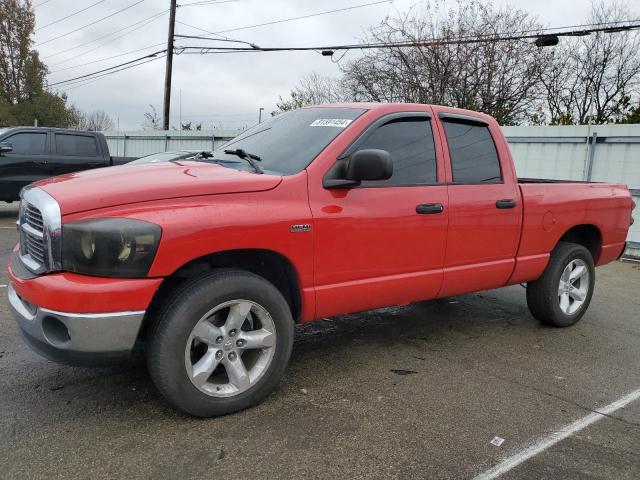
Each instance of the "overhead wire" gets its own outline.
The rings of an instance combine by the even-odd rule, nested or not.
[[[183,53],[188,54],[262,52],[297,51],[320,51],[324,56],[326,51],[332,56],[335,51],[345,51],[359,49],[397,48],[455,44],[465,44],[485,42],[493,42],[536,39],[542,36],[552,36],[563,37],[588,35],[592,33],[614,33],[640,29],[640,20],[626,20],[628,21],[603,22],[592,24],[578,25],[578,30],[572,30],[566,27],[556,27],[534,30],[459,37],[390,42],[379,42],[317,46],[291,47],[259,47],[248,42],[238,41],[249,45],[249,47],[195,46],[175,46],[175,54]],[[87,74],[49,84],[49,86],[70,85],[76,85],[100,78],[162,58],[167,54],[165,49],[125,62]],[[184,38],[202,38],[217,41],[208,37],[188,36],[180,36]],[[205,29],[185,24],[187,26],[204,31]],[[109,58],[115,58],[132,52],[128,52]],[[237,41],[232,39],[225,38],[222,40]],[[224,31],[237,31],[237,28]],[[192,52],[187,50],[199,50],[199,52]],[[210,33],[217,35],[223,32]],[[305,16],[295,18],[309,18]]]
[[[164,45],[164,41],[163,43],[150,45],[140,48],[132,50],[111,56],[79,64],[74,65],[49,72],[49,74],[53,74],[73,69],[82,67],[88,65],[99,63],[116,58],[118,58],[145,50],[162,45]]]
[[[66,90],[71,90],[93,83],[98,80],[102,78],[118,72],[143,65],[166,57],[166,54],[164,54],[159,56],[152,58],[134,65],[131,65],[112,72],[106,73],[92,78],[84,82],[81,81],[72,83],[70,88],[69,86]]]
[[[323,15],[356,9],[386,3],[390,3],[394,0],[379,0],[377,1],[336,9],[329,10],[305,15],[277,20],[256,24],[245,26],[232,28],[215,32],[210,32],[207,36],[214,35],[255,28],[293,21],[310,18]]]
[[[83,47],[126,30],[137,25],[140,25],[131,29],[131,30],[113,38],[110,40],[79,54],[73,56],[56,64],[52,65],[54,67],[63,64],[70,60],[75,59],[97,49],[129,34],[147,25],[160,18],[167,13],[169,9],[163,11],[124,27],[84,43],[70,47],[52,54],[41,57],[43,59],[51,58]],[[167,42],[162,42],[157,45],[163,45]]]
[[[33,6],[34,9],[46,4],[50,2],[52,0],[45,0],[41,2]]]
[[[198,1],[181,4],[178,4],[177,7],[189,7],[198,6],[211,5],[229,3],[234,3],[239,1],[241,0],[206,0],[202,1]]]
[[[107,0],[100,0],[82,9],[76,11],[72,13],[47,24],[41,27],[36,28],[33,32],[36,32],[45,28],[63,21],[74,16],[87,10],[95,6],[105,2]]]
[[[383,48],[392,48],[475,43],[535,39],[544,36],[552,35],[560,37],[588,35],[592,33],[615,33],[623,31],[640,29],[640,23],[633,24],[622,26],[599,27],[587,29],[563,31],[557,31],[545,34],[540,33],[530,34],[526,33],[492,34],[452,38],[436,38],[422,41],[418,40],[391,42],[382,42],[351,44],[295,47],[259,47],[255,48],[204,46],[180,46],[176,47],[181,52],[188,50],[199,50],[200,54],[232,52],[268,52],[291,51],[328,51],[359,50]],[[557,27],[552,30],[559,30]],[[542,29],[537,32],[546,30]]]
[[[52,83],[49,83],[48,86],[55,86],[72,82],[78,80],[94,76],[95,75],[110,71],[124,66],[130,65],[141,60],[156,56],[161,53],[165,53],[167,49],[161,50],[126,62],[103,69],[87,74],[79,76],[73,78]]]
[[[74,29],[65,33],[49,39],[39,43],[34,46],[38,47],[44,45],[59,39],[70,35],[84,29],[90,26],[94,25],[114,16],[119,14],[136,6],[145,1],[146,0],[139,0],[117,11],[93,21],[80,27]]]

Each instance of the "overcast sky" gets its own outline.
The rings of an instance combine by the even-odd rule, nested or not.
[[[335,76],[339,74],[339,66],[315,52],[282,52],[278,53],[242,53],[207,55],[177,55],[174,60],[171,125],[178,126],[181,96],[182,121],[202,122],[205,128],[222,125],[230,127],[246,126],[256,122],[259,107],[272,112],[279,95],[285,96],[303,75],[315,72]],[[35,45],[50,71],[49,79],[51,83],[86,74],[165,48],[169,15],[162,15],[129,34],[122,35],[132,30],[117,31],[169,8],[169,0],[34,0],[36,18]],[[204,30],[214,32],[237,29],[224,35],[263,46],[308,46],[357,42],[367,28],[377,24],[386,16],[407,10],[416,0],[396,0],[355,9],[260,27],[239,29],[247,26],[375,2],[375,0],[325,0],[321,2],[306,0],[220,0],[220,4],[206,4],[178,8],[177,20]],[[139,129],[149,104],[153,104],[160,115],[162,108],[165,61],[161,59],[82,85],[64,89],[73,104],[85,111],[103,110],[119,121],[120,130]],[[545,26],[556,27],[582,23],[588,17],[590,0],[495,0],[495,5],[509,5],[529,11]],[[131,5],[140,3],[110,18],[58,39],[50,40]],[[203,31],[178,23],[175,34],[202,35]],[[178,39],[175,45],[202,45],[214,42]],[[96,3],[96,5],[63,21],[46,25]],[[150,48],[107,60],[101,60],[145,47]],[[344,59],[353,58],[358,52],[352,51]],[[184,4],[202,0],[178,0]]]

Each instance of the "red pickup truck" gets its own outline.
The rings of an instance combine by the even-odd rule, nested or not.
[[[197,417],[230,413],[257,403],[276,387],[290,358],[295,324],[342,314],[524,283],[531,314],[546,324],[563,327],[576,323],[585,313],[595,287],[595,267],[613,261],[622,254],[634,204],[626,185],[517,179],[506,139],[495,121],[485,114],[444,107],[415,104],[344,104],[304,108],[280,115],[245,132],[205,159],[109,168],[60,176],[38,182],[22,191],[18,226],[21,238],[9,262],[9,301],[26,342],[49,359],[72,364],[95,364],[122,360],[143,351],[152,380],[171,404]]]

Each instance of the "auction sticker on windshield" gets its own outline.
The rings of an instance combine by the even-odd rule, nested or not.
[[[349,125],[353,121],[350,119],[316,119],[309,125],[312,127],[331,127],[344,128]]]

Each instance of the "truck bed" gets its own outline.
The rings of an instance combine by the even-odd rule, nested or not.
[[[594,237],[594,244],[601,247],[593,252],[596,265],[604,264],[616,259],[622,252],[630,222],[630,210],[631,200],[629,191],[624,184],[543,179],[517,179],[523,202],[523,225],[518,257],[533,259],[540,255],[548,256],[558,241],[571,229],[580,228],[589,229]]]

